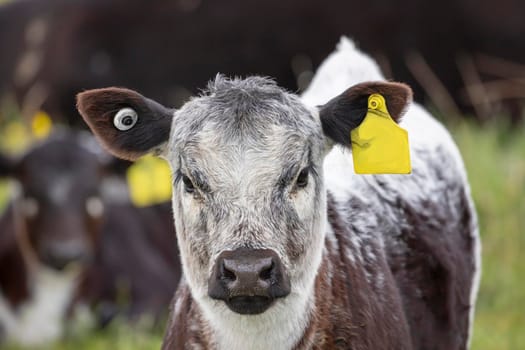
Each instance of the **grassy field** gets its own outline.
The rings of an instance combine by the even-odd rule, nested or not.
[[[510,132],[501,127],[489,126],[482,128],[464,123],[449,126],[461,150],[465,160],[479,216],[483,246],[483,271],[475,321],[472,350],[512,350],[525,349],[525,265],[522,260],[525,249],[525,173],[525,127],[518,128]],[[71,349],[110,350],[159,349],[162,331],[146,332],[121,326],[115,326],[105,331],[77,337],[73,337],[50,348],[61,350]]]
[[[118,322],[113,324],[105,330],[89,333],[80,334],[75,336],[66,336],[63,341],[43,347],[35,348],[39,350],[141,350],[160,349],[162,340],[163,327],[158,327],[152,330],[150,326],[146,331],[144,327],[136,327],[132,328]],[[27,348],[12,346],[8,346],[4,348],[0,347],[3,350],[27,350]]]
[[[525,128],[521,127],[509,132],[495,126],[488,126],[483,129],[461,124],[451,128],[465,160],[479,217],[482,241],[483,270],[475,320],[472,350],[504,350],[525,349],[525,265],[522,260],[525,247],[525,137]]]

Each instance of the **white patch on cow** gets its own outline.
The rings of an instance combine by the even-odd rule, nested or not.
[[[324,163],[325,184],[329,185],[328,189],[332,194],[337,203],[344,203],[349,198],[353,191],[352,183],[353,185],[354,171],[353,164],[350,151],[336,145],[325,158]],[[368,199],[357,193],[361,200],[365,201]]]
[[[219,350],[261,350],[272,349],[279,350],[291,349],[300,339],[307,325],[313,305],[313,292],[311,288],[300,291],[296,288],[290,295],[283,299],[277,300],[273,306],[261,315],[239,315],[228,309],[224,302],[212,301],[213,306],[207,302],[202,304],[205,317],[209,320],[212,328],[215,332],[215,340]]]
[[[0,295],[0,322],[3,326],[7,337],[7,341],[27,346],[38,345],[56,340],[62,335],[63,331],[65,314],[71,302],[77,283],[79,272],[76,268],[67,269],[62,272],[57,272],[40,265],[34,275],[35,279],[31,281],[31,298],[14,311],[4,297]]]

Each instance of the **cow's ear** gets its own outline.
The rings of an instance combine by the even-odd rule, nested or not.
[[[77,95],[77,109],[93,132],[109,152],[122,159],[134,160],[143,155],[152,152],[161,154],[169,138],[172,119],[174,111],[163,106],[158,103],[147,98],[134,91],[127,89],[112,87],[85,91]]]
[[[347,146],[351,146],[350,131],[359,126],[366,116],[368,109],[368,99],[371,94],[381,94],[385,99],[387,108],[393,120],[399,123],[401,118],[412,99],[412,91],[409,86],[402,83],[392,82],[366,82],[352,86],[341,94],[319,108],[320,117],[324,134],[332,140],[333,142]]]

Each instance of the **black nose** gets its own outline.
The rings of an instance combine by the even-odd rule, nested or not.
[[[220,254],[215,264],[208,286],[208,293],[211,298],[225,301],[227,305],[232,311],[242,314],[258,314],[267,310],[276,298],[285,297],[290,293],[290,283],[280,259],[274,251],[270,250],[240,248],[234,251],[226,251]]]

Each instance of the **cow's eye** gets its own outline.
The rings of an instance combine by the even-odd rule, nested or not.
[[[184,186],[185,191],[188,193],[193,193],[195,192],[195,188],[191,180],[188,176],[184,175],[182,175],[182,179]]]
[[[302,188],[306,187],[308,184],[309,172],[308,168],[303,168],[305,169],[302,169],[297,178],[296,183],[297,187]]]

